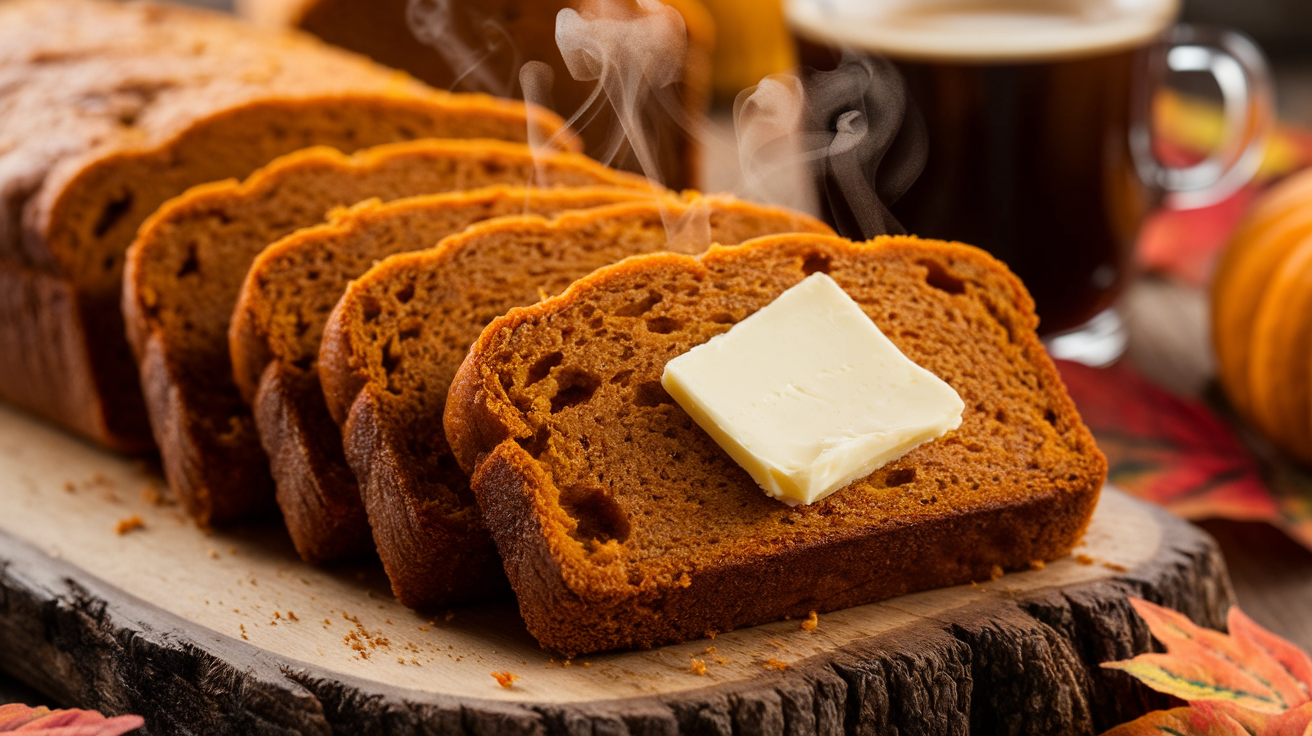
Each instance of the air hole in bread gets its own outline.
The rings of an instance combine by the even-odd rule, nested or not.
[[[421,325],[416,324],[403,329],[398,334],[399,338],[403,341],[416,339],[420,336],[422,329]]]
[[[414,284],[407,284],[393,294],[396,300],[402,304],[408,303],[414,296]]]
[[[731,314],[724,312],[718,312],[711,315],[706,319],[711,322],[721,324],[734,324],[737,322]]]
[[[320,272],[317,270],[311,270],[306,273],[307,280],[312,281],[317,281],[320,277]]]
[[[365,322],[370,323],[375,322],[381,313],[381,305],[374,297],[365,295],[361,300],[361,305],[362,315]]]
[[[588,373],[576,370],[566,370],[557,379],[558,388],[551,400],[551,410],[553,414],[560,412],[567,408],[581,404],[590,400],[600,383],[596,377]]]
[[[652,407],[664,404],[674,404],[673,400],[658,381],[645,382],[638,385],[635,390],[634,404],[641,407]]]
[[[610,383],[623,386],[626,386],[634,372],[633,370],[624,370],[616,374],[610,379]]]
[[[112,254],[105,257],[102,261],[102,270],[108,273],[114,271],[117,263],[117,256]]]
[[[1007,415],[1003,409],[998,409],[995,413],[994,417],[996,421],[1002,424],[1007,424]]]
[[[928,259],[923,259],[917,262],[927,269],[926,281],[931,287],[947,293],[956,295],[963,294],[965,290],[965,285],[963,281],[950,273],[940,264],[936,261]]]
[[[808,276],[818,272],[823,273],[828,273],[830,269],[830,260],[829,256],[818,253],[813,253],[806,256],[802,264],[802,271]]]
[[[646,326],[649,331],[658,334],[668,334],[676,331],[683,325],[680,321],[667,317],[657,317],[646,321]]]
[[[397,348],[397,341],[393,337],[382,350],[382,366],[386,374],[390,376],[396,369],[399,365],[401,359],[400,352]]]
[[[199,271],[199,262],[197,252],[197,244],[193,241],[189,246],[187,256],[176,273],[176,278],[181,278]]]
[[[532,364],[528,372],[525,385],[530,386],[536,384],[546,377],[554,367],[559,366],[563,359],[563,353],[556,351],[540,358]]]
[[[102,210],[93,231],[95,238],[102,238],[129,212],[133,203],[133,194],[129,192],[120,197],[110,201]]]
[[[631,527],[627,515],[615,500],[600,488],[562,489],[560,503],[563,510],[578,523],[571,536],[583,542],[592,541],[602,544],[612,540],[623,543],[629,538]]]
[[[636,317],[641,316],[646,313],[662,300],[662,295],[655,292],[648,292],[647,296],[640,301],[623,306],[616,310],[615,315],[622,317]]]
[[[916,472],[915,468],[900,468],[888,472],[885,476],[883,482],[884,487],[891,488],[905,485],[914,482],[916,478]]]
[[[1057,414],[1050,408],[1045,411],[1044,416],[1045,421],[1051,425],[1055,427],[1057,423]]]

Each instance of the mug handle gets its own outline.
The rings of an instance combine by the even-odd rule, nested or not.
[[[1131,152],[1138,172],[1143,181],[1165,193],[1165,205],[1174,209],[1191,209],[1209,206],[1228,198],[1251,181],[1261,167],[1274,118],[1273,90],[1268,62],[1258,46],[1247,36],[1234,30],[1179,24],[1167,31],[1162,43],[1153,49],[1154,58],[1149,66],[1153,78],[1143,93],[1138,95],[1136,121],[1130,129]],[[1151,126],[1151,97],[1166,70],[1177,72],[1210,72],[1222,94],[1226,133],[1221,145],[1204,161],[1188,167],[1174,167],[1163,164],[1154,153]]]

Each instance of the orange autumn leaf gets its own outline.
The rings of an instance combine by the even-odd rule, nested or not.
[[[139,716],[129,715],[107,718],[98,712],[74,709],[62,710],[51,710],[45,707],[32,708],[21,704],[0,705],[0,733],[37,733],[43,736],[119,736],[142,727],[145,721]]]
[[[1154,689],[1191,702],[1210,700],[1233,702],[1256,711],[1278,713],[1309,702],[1309,682],[1299,679],[1312,671],[1312,663],[1291,644],[1265,631],[1260,639],[1254,632],[1259,628],[1232,606],[1228,623],[1244,635],[1232,636],[1200,627],[1181,614],[1133,597],[1131,603],[1154,635],[1167,650],[1166,654],[1144,654],[1127,661],[1104,663],[1103,667],[1126,671]],[[1273,651],[1289,660],[1288,667]]]
[[[1312,722],[1312,704],[1307,704],[1297,709],[1278,714],[1257,713],[1232,703],[1203,701],[1186,707],[1154,712],[1105,732],[1102,736],[1308,736]]]
[[[1228,635],[1200,627],[1181,614],[1133,597],[1129,600],[1155,637],[1167,649],[1166,653],[1149,653],[1124,661],[1104,663],[1103,667],[1125,671],[1156,690],[1188,701],[1189,707],[1155,712],[1108,732],[1114,736],[1143,736],[1165,734],[1188,736],[1312,736],[1312,658],[1291,643],[1262,628],[1233,606],[1227,617]]]

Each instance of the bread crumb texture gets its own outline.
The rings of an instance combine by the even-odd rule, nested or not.
[[[502,688],[508,689],[512,688],[515,681],[519,679],[519,676],[507,671],[491,672],[491,675]]]
[[[963,245],[896,236],[861,244],[818,235],[782,235],[712,250],[700,257],[664,254],[634,258],[595,273],[552,300],[512,312],[488,326],[460,368],[446,410],[446,436],[461,467],[468,471],[531,632],[546,646],[569,654],[698,638],[702,633],[831,610],[933,587],[992,578],[996,569],[1024,569],[1034,560],[1067,555],[1091,517],[1106,466],[1036,335],[1033,302],[1013,274],[985,252]],[[827,272],[906,355],[950,384],[967,404],[961,427],[813,504],[791,508],[769,498],[661,388],[664,363],[730,328],[817,270]]]

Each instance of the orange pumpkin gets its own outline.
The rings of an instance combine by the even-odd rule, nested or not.
[[[1285,451],[1305,462],[1312,463],[1312,169],[1286,179],[1260,198],[1236,231],[1219,264],[1212,290],[1213,335],[1221,383],[1235,409]]]

